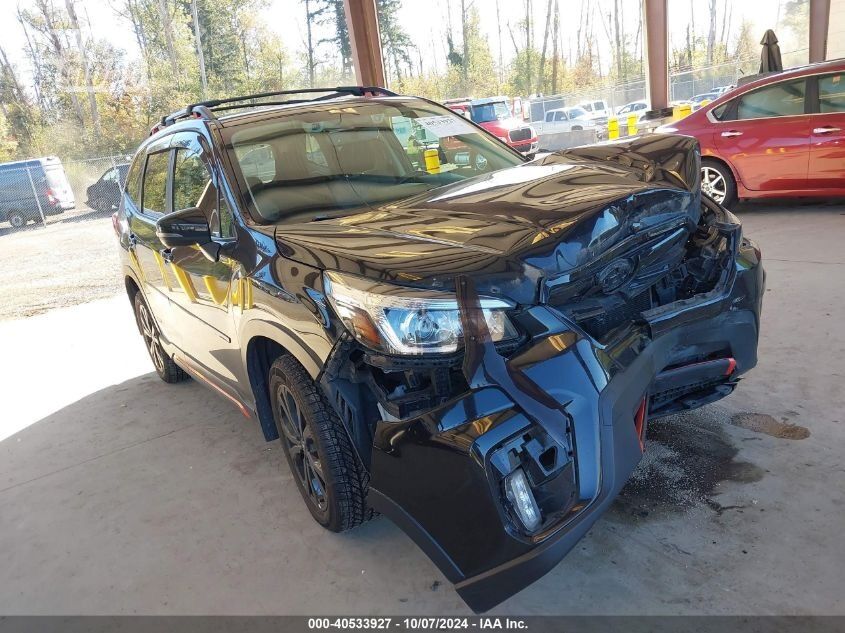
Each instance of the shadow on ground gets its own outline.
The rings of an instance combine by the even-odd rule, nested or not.
[[[144,612],[186,612],[186,606],[231,613],[232,605],[245,612],[302,612],[354,609],[358,599],[382,605],[377,611],[468,613],[443,576],[399,530],[382,517],[348,534],[335,535],[316,526],[304,506],[276,443],[265,443],[256,424],[194,382],[165,386],[153,372],[93,393],[0,442],[0,550],[11,553],[0,575],[0,586],[17,587],[17,596],[0,597],[0,612],[41,612],[40,594],[50,594],[48,612],[71,612],[81,603],[91,612],[113,612],[112,604],[140,605]],[[658,420],[650,425],[646,458],[608,514],[612,523],[630,524],[619,534],[603,533],[608,560],[625,547],[626,533],[642,521],[658,524],[704,503],[720,515],[724,509],[712,498],[720,481],[755,482],[763,476],[761,468],[737,458],[739,452],[721,424],[691,414]],[[556,591],[565,591],[585,573],[576,556],[556,578]],[[549,590],[542,583],[506,603],[512,606]],[[282,590],[293,581],[299,586],[293,593]],[[237,602],[226,594],[237,585]]]

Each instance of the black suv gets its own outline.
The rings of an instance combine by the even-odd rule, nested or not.
[[[732,392],[741,375],[755,366],[764,275],[757,246],[743,236],[738,218],[700,194],[700,157],[695,139],[659,134],[546,155],[530,162],[479,127],[436,103],[375,88],[343,88],[272,93],[195,104],[164,118],[140,148],[130,168],[115,226],[119,234],[126,287],[157,373],[168,383],[192,376],[216,391],[261,425],[266,441],[280,440],[305,503],[317,522],[334,532],[354,527],[379,512],[391,518],[429,555],[474,610],[487,610],[552,569],[605,511],[640,460],[648,418],[702,406]],[[445,151],[419,139],[447,139],[452,163],[442,163]]]

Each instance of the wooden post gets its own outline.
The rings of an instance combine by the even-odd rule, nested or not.
[[[385,78],[375,0],[344,0],[344,8],[350,39],[354,67],[358,84],[364,86],[372,86],[387,87]]]
[[[809,17],[809,62],[812,63],[825,61],[827,54],[827,42],[829,25],[830,5],[830,0],[810,0]]]
[[[669,101],[668,70],[668,39],[667,0],[644,0],[643,8],[644,14],[645,50],[647,61],[647,100],[652,110],[662,109],[668,107]]]

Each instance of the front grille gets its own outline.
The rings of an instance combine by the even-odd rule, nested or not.
[[[645,290],[627,301],[619,303],[613,307],[596,315],[581,319],[575,319],[578,323],[588,334],[597,339],[601,339],[614,329],[624,323],[638,319],[641,313],[652,308],[651,290]]]
[[[532,134],[530,128],[525,127],[513,130],[511,130],[509,134],[511,142],[525,141],[531,138]]]

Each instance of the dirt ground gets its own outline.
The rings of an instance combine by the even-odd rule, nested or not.
[[[122,289],[122,283],[117,271],[117,244],[112,227],[110,216],[84,209],[56,218],[50,218],[47,227],[30,224],[25,230],[13,231],[5,224],[0,229],[0,321],[36,315],[58,307],[65,307],[115,295]]]

